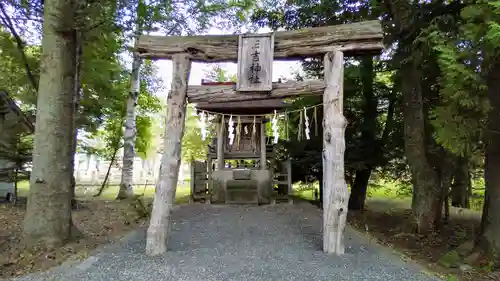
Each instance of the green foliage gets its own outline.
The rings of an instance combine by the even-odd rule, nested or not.
[[[203,1],[205,0],[181,1],[158,0],[153,0],[146,3],[142,1],[140,5],[128,2],[128,5],[134,5],[134,7],[139,7],[137,14],[133,16],[133,21],[138,17],[140,23],[142,23],[144,31],[160,31],[169,35],[194,34],[202,32],[211,27],[216,27],[221,29],[238,28],[245,23],[247,16],[249,10],[254,7],[256,1],[250,0],[233,0],[231,1],[223,0]],[[130,21],[122,23],[127,26],[129,31],[132,30],[133,23]]]
[[[215,64],[209,72],[208,70],[205,74],[206,79],[216,82],[236,82],[237,78],[237,74],[232,74],[226,69],[222,68],[219,64]]]
[[[187,163],[189,163],[194,160],[202,160],[206,159],[208,144],[210,144],[215,131],[215,124],[211,122],[207,117],[206,123],[208,135],[206,139],[202,140],[200,125],[200,117],[195,114],[193,106],[188,105],[187,110],[184,136],[182,140],[182,160]],[[219,65],[214,65],[212,69],[205,74],[206,79],[216,82],[236,81],[236,75],[230,73]]]
[[[0,89],[8,92],[10,96],[23,102],[28,109],[33,109],[36,102],[36,90],[31,85],[26,74],[26,69],[21,58],[20,53],[13,37],[10,33],[6,31],[4,27],[0,26],[0,80]],[[36,79],[38,80],[40,48],[37,46],[29,46],[25,49],[25,53],[28,60],[28,66],[32,69]]]
[[[89,153],[95,153],[107,159],[111,158],[115,151],[123,146],[123,125],[125,121],[126,98],[128,95],[128,91],[130,72],[122,70],[121,80],[114,84],[110,85],[109,93],[114,95],[105,95],[110,98],[102,109],[102,114],[100,117],[103,122],[97,130],[88,132],[87,137],[103,144],[95,146],[84,145],[87,142],[82,142],[81,149]],[[152,128],[155,127],[156,117],[162,108],[159,100],[156,96],[152,95],[149,86],[154,89],[156,82],[156,70],[151,64],[147,64],[143,69],[143,76],[150,81],[142,81],[138,103],[136,119],[136,126],[137,132],[136,143],[136,149],[139,157],[146,159],[156,149],[153,145],[154,135]]]
[[[346,139],[346,153],[345,164],[347,173],[367,167],[383,167],[383,173],[389,177],[399,177],[406,169],[406,165],[402,159],[403,150],[402,133],[402,114],[401,109],[393,104],[396,110],[388,117],[389,104],[399,101],[401,95],[397,91],[392,72],[386,72],[376,73],[377,69],[387,69],[387,63],[375,60],[373,74],[367,74],[370,69],[362,67],[360,58],[348,58],[345,63],[344,76],[344,114],[348,122],[345,135]],[[258,26],[267,26],[275,30],[279,28],[290,30],[308,27],[339,24],[376,18],[379,11],[368,1],[286,1],[265,6],[254,11],[252,19]],[[322,178],[322,122],[323,116],[322,107],[318,107],[316,112],[318,121],[313,120],[313,110],[308,110],[311,127],[311,140],[297,140],[300,117],[298,113],[290,114],[287,127],[290,135],[290,140],[280,142],[280,157],[284,158],[291,157],[293,161],[294,181],[309,181]],[[317,58],[304,60],[302,66],[307,78],[323,79],[323,60]],[[294,108],[301,108],[305,106],[311,106],[322,102],[321,98],[313,97],[294,99]],[[376,108],[374,113],[367,108],[371,98],[375,98]],[[362,82],[367,76],[373,78],[373,82]],[[317,122],[318,137],[314,127]],[[363,84],[372,85],[370,90]],[[373,115],[367,119],[366,113]],[[297,80],[304,79],[298,75]],[[280,125],[280,130],[285,127]]]
[[[486,119],[490,108],[488,103],[486,82],[484,81],[485,73],[488,69],[488,62],[496,59],[499,55],[500,29],[498,22],[500,16],[498,2],[491,2],[466,6],[460,13],[460,18],[455,20],[445,16],[437,18],[420,36],[417,41],[431,46],[440,69],[440,76],[438,80],[440,103],[431,112],[430,116],[434,131],[434,139],[444,147],[458,155],[473,155],[480,157],[482,149],[483,132],[486,124]],[[460,23],[459,29],[450,29],[448,22]]]
[[[199,124],[200,120],[198,116],[193,113],[195,113],[192,105],[188,105],[187,112],[184,136],[182,140],[182,160],[187,163],[189,163],[194,160],[205,160],[207,153],[208,145],[211,141],[213,134],[208,133],[206,139],[202,140],[201,132]],[[210,132],[214,132],[214,126],[207,121],[207,131]]]

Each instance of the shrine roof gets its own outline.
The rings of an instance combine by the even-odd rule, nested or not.
[[[236,101],[228,99],[227,102],[220,101],[216,102],[196,102],[195,105],[197,109],[216,113],[242,115],[250,115],[269,114],[274,112],[274,110],[281,110],[291,106],[282,99],[276,98],[271,98],[269,99],[252,100],[242,101]],[[202,80],[201,85],[206,86],[236,85],[236,82],[215,82],[204,80]]]
[[[283,110],[291,105],[280,99],[269,99],[267,100],[261,100],[238,102],[204,102],[196,103],[195,105],[197,109],[212,112],[225,114],[246,115],[251,115],[270,114],[274,112],[274,110]]]

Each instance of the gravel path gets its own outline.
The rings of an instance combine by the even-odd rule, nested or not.
[[[42,274],[21,277],[13,280],[26,281],[42,280],[51,281],[62,280],[97,281],[153,281],[157,280],[202,281],[221,280],[261,281],[266,280],[363,281],[436,281],[441,279],[424,274],[422,268],[412,263],[406,263],[388,249],[378,245],[350,229],[346,233],[346,254],[341,257],[333,255],[327,256],[321,250],[321,212],[310,204],[280,205],[253,207],[195,204],[182,206],[174,212],[173,232],[170,239],[168,252],[161,257],[151,258],[144,255],[145,239],[145,229],[130,234],[123,242],[107,246],[86,260],[78,264],[62,266]]]

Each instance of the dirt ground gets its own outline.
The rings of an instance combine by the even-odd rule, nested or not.
[[[449,222],[443,226],[442,230],[427,236],[415,234],[410,211],[404,208],[392,208],[381,203],[373,204],[369,202],[366,209],[363,213],[349,212],[349,224],[359,231],[366,233],[380,243],[395,249],[405,257],[416,261],[428,267],[430,271],[441,272],[446,281],[500,281],[500,272],[491,268],[491,264],[486,260],[473,256],[473,263],[466,260],[471,258],[472,240],[477,232],[479,221],[477,216],[452,216]],[[115,241],[122,236],[139,225],[145,223],[144,214],[139,213],[129,202],[94,200],[79,203],[79,209],[73,212],[74,223],[85,237],[74,241],[62,248],[54,250],[41,249],[35,253],[28,253],[19,248],[20,242],[22,220],[24,216],[25,204],[0,204],[0,279],[26,274],[30,272],[47,269],[61,263],[66,260],[85,258],[91,250],[100,245]],[[459,268],[467,263],[471,264],[475,267],[465,272]]]
[[[478,219],[470,216],[454,216],[444,225],[440,231],[429,235],[417,235],[412,221],[410,210],[388,208],[383,211],[378,208],[371,208],[369,203],[364,213],[356,212],[349,212],[348,219],[351,225],[360,232],[364,232],[373,237],[380,243],[395,249],[406,257],[416,261],[428,267],[430,271],[442,273],[445,280],[475,281],[500,280],[500,272],[495,270],[489,261],[481,258],[473,251],[473,240],[479,225]],[[467,264],[471,264],[474,268],[468,268]]]
[[[44,270],[59,264],[66,260],[86,258],[91,250],[102,244],[113,242],[145,221],[130,202],[95,200],[92,201],[79,202],[78,209],[73,212],[73,221],[76,226],[83,234],[83,238],[77,239],[63,247],[55,250],[39,249],[33,253],[29,253],[20,248],[22,223],[25,210],[25,203],[19,202],[15,205],[8,203],[0,203],[0,280],[40,270]]]

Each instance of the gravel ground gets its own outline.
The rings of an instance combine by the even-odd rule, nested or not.
[[[144,255],[145,239],[145,228],[128,235],[122,242],[104,247],[86,260],[77,264],[61,266],[45,273],[25,276],[13,280],[26,281],[42,280],[53,281],[70,281],[74,280],[105,281],[177,280],[182,281],[238,280],[245,281],[281,280],[348,281],[434,281],[441,280],[424,273],[424,269],[410,262],[405,262],[392,252],[350,229],[346,231],[346,254],[340,257],[333,255],[325,255],[321,250],[321,211],[309,204],[286,204],[256,207],[232,206],[220,206],[200,204],[182,206],[174,212],[173,232],[169,242],[169,251],[161,257],[150,258]]]

